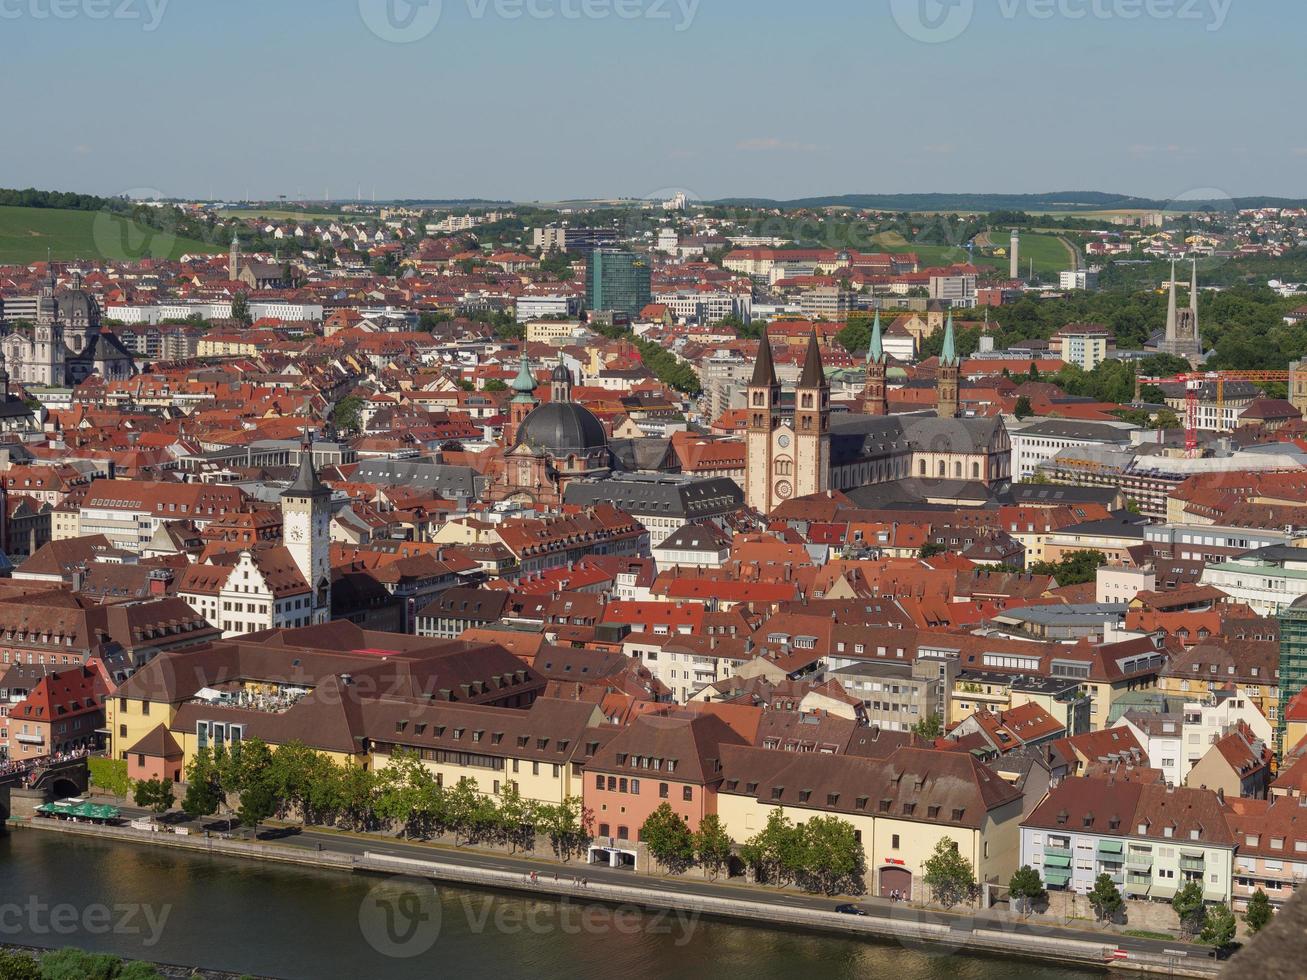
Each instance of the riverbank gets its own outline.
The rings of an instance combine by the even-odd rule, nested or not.
[[[162,977],[174,980],[273,980],[273,978],[260,977],[253,974],[211,970],[198,967],[144,960],[122,959],[123,964],[142,963],[151,968]],[[0,952],[21,954],[37,961],[47,954],[57,952],[60,947],[42,947],[0,942]]]
[[[349,842],[307,833],[276,842],[255,842],[41,820],[10,826],[15,829],[117,841],[267,863],[295,865],[313,869],[407,877],[537,896],[545,901],[586,902],[660,910],[775,928],[800,928],[811,931],[972,954],[1177,976],[1209,978],[1219,974],[1217,963],[1186,954],[1151,948],[1141,940],[1112,945],[1110,937],[1098,938],[1068,930],[1039,928],[974,916],[933,913],[902,907],[863,916],[844,915],[788,895],[764,896],[704,883],[658,879],[619,883],[589,866],[575,867],[573,875],[521,869],[542,869],[544,864],[446,852],[422,853],[414,848],[380,841]]]

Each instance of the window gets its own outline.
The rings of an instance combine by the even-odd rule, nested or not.
[[[687,785],[683,787],[683,800],[686,802],[692,802],[693,798],[693,791],[692,787]]]
[[[900,835],[894,834],[891,839],[891,850],[900,850]]]
[[[664,782],[659,784],[659,799],[668,799],[669,795],[669,787],[667,783]]]

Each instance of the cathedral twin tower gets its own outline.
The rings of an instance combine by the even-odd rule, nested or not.
[[[782,389],[777,377],[768,334],[764,328],[753,375],[747,390],[746,463],[746,501],[751,508],[766,515],[789,499],[828,492],[832,485],[831,389],[824,372],[816,330],[810,335],[802,372],[795,388],[792,414],[782,408]],[[866,364],[866,380],[863,395],[863,416],[888,416],[887,357],[883,345],[879,312],[875,315]],[[957,354],[951,313],[946,325],[937,378],[938,418],[953,419],[959,416],[960,359]]]

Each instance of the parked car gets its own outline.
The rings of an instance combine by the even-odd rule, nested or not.
[[[840,905],[835,908],[835,912],[842,914],[860,916],[867,916],[868,912],[856,904],[846,903]]]

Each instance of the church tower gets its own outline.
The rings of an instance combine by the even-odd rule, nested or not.
[[[880,313],[878,309],[875,315],[866,364],[866,379],[863,397],[865,415],[884,416],[889,414],[888,409],[886,381],[887,377],[887,360],[883,347]]]
[[[957,356],[952,311],[947,319],[937,378],[938,400],[937,414],[939,418],[958,418],[960,405],[960,360]]]
[[[822,364],[817,333],[815,328],[810,336],[803,371],[796,387],[795,416],[795,490],[797,497],[825,492],[829,488],[831,421],[830,388]]]
[[[753,376],[747,390],[748,414],[746,437],[746,504],[765,515],[772,509],[772,468],[773,434],[780,424],[781,387],[777,379],[768,333],[764,326]]]
[[[1159,347],[1159,351],[1188,359],[1195,368],[1201,365],[1204,358],[1201,341],[1198,310],[1199,294],[1197,263],[1195,258],[1193,265],[1189,302],[1189,306],[1183,310],[1178,307],[1176,265],[1173,260],[1168,293],[1167,318],[1164,337]]]
[[[510,387],[515,393],[509,404],[509,418],[504,430],[504,446],[507,451],[516,444],[516,434],[525,418],[539,405],[535,395],[537,384],[530,367],[529,359],[524,346],[521,358],[520,370]]]
[[[557,366],[555,367],[551,377],[551,401],[561,403],[571,403],[573,379],[570,371],[564,363],[562,353],[560,352]]]
[[[310,625],[328,621],[330,617],[331,575],[329,549],[329,527],[331,492],[318,478],[314,467],[311,439],[306,436],[301,446],[299,468],[296,480],[281,494],[280,503],[283,521],[283,537],[285,544],[301,573],[311,589],[311,609]]]
[[[230,248],[228,268],[228,280],[233,283],[239,279],[240,265],[240,246],[238,233],[234,233]]]

